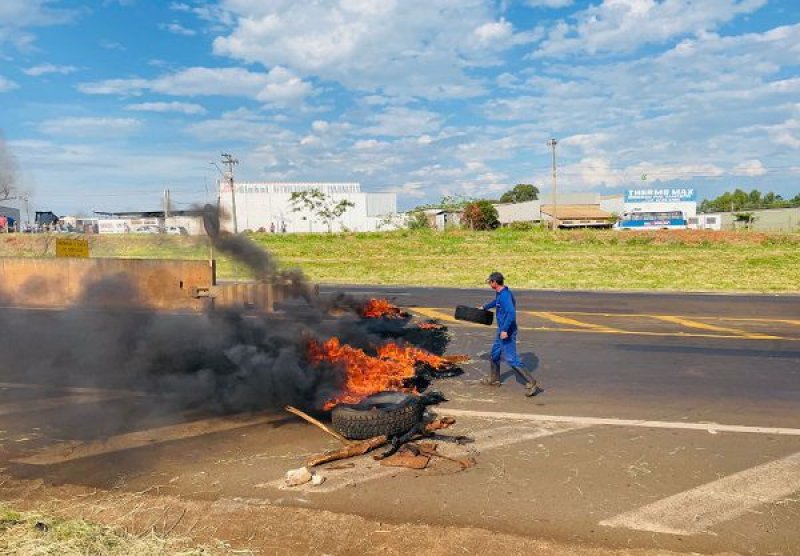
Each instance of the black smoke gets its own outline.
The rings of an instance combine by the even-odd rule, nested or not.
[[[219,217],[214,208],[206,205],[203,212],[208,236],[216,249],[245,264],[258,280],[290,285],[293,298],[279,312],[268,314],[242,310],[212,309],[202,313],[166,313],[149,309],[137,300],[141,294],[123,274],[86,284],[80,303],[61,311],[0,310],[0,344],[2,381],[32,381],[51,386],[65,385],[132,389],[147,393],[147,399],[158,407],[219,413],[277,409],[289,404],[311,411],[319,410],[330,398],[336,395],[344,381],[343,370],[339,367],[310,365],[305,359],[308,342],[338,336],[342,342],[370,351],[391,338],[403,337],[404,332],[375,328],[375,322],[368,325],[356,315],[365,301],[342,295],[317,296],[301,271],[281,269],[272,255],[245,237],[228,234],[220,230]],[[13,304],[13,300],[0,300],[1,305]]]
[[[280,270],[272,255],[244,237],[220,233],[217,214],[205,214],[210,238],[216,249],[247,265],[257,279],[289,284],[294,298],[281,313],[267,314],[221,308],[201,313],[167,313],[148,309],[134,283],[124,275],[106,277],[86,284],[78,303],[63,310],[0,309],[0,382],[34,382],[42,386],[74,386],[125,389],[144,391],[155,406],[225,413],[281,408],[288,403],[311,411],[319,408],[338,391],[344,379],[341,368],[309,365],[305,357],[307,343],[313,339],[324,340],[334,335],[363,348],[381,341],[362,330],[352,312],[334,319],[328,314],[332,303],[312,296],[309,284],[301,272]],[[23,289],[34,297],[57,276],[41,280],[34,278]],[[0,298],[0,305],[14,306],[15,300]]]

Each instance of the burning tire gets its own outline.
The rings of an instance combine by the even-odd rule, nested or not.
[[[492,325],[494,313],[478,308],[460,305],[456,307],[455,314],[455,319],[467,321],[485,325]]]
[[[341,434],[347,438],[355,440],[361,440],[383,435],[391,436],[401,434],[408,431],[422,419],[425,407],[418,397],[400,392],[382,392],[366,398],[357,404],[339,404],[332,411],[331,417],[333,427]]]

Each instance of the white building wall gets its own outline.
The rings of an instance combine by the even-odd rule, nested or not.
[[[382,217],[397,214],[397,198],[395,193],[368,193],[366,199],[367,217]]]
[[[625,204],[622,195],[617,196],[601,197],[599,203],[600,209],[612,214],[621,215],[625,209]]]
[[[541,209],[541,200],[535,200],[520,203],[510,204],[495,204],[494,206],[498,213],[498,219],[500,223],[504,225],[516,222],[533,222],[542,220]]]
[[[386,223],[389,218],[396,214],[396,193],[365,193],[360,191],[360,185],[353,183],[238,183],[236,187],[236,218],[239,231],[270,231],[273,225],[276,232],[298,233],[307,232],[328,232],[327,224],[312,213],[305,210],[295,211],[291,199],[291,193],[318,189],[330,197],[334,204],[342,200],[346,200],[354,204],[340,218],[333,222],[332,231],[376,231],[380,229],[387,229]],[[223,185],[220,191],[220,205],[227,217],[222,220],[222,228],[232,232],[232,199],[230,188]]]
[[[164,225],[167,227],[172,226],[181,227],[185,229],[189,235],[206,235],[202,217],[190,216],[171,216],[166,218]]]
[[[124,219],[98,219],[98,233],[103,234],[119,234],[131,232],[131,227],[129,221]]]

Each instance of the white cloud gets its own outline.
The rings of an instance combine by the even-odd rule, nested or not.
[[[135,111],[164,113],[169,112],[175,112],[189,115],[206,114],[206,109],[199,104],[180,102],[148,102],[146,103],[130,104],[125,107],[126,110]]]
[[[234,23],[234,15],[222,5],[211,4],[194,6],[184,3],[174,2],[168,7],[173,11],[184,13],[190,13],[194,15],[199,19],[211,25],[211,29],[220,31],[224,31]]]
[[[752,150],[753,145],[782,144],[789,147],[797,138],[791,122],[800,119],[800,114],[791,102],[797,99],[795,79],[785,76],[783,69],[791,67],[800,56],[800,24],[763,32],[724,37],[709,35],[684,41],[673,49],[640,58],[603,63],[554,65],[528,79],[523,94],[500,95],[485,104],[484,115],[497,121],[532,121],[540,127],[540,137],[553,133],[564,140],[565,152],[591,154],[614,154],[614,162],[644,160],[668,163],[696,160],[702,152],[704,160],[714,159],[717,165],[729,168],[762,152]],[[570,145],[569,135],[585,136],[602,134],[614,139],[590,152],[581,144]],[[783,122],[764,127],[764,121]]]
[[[168,32],[176,35],[187,36],[193,36],[197,34],[195,30],[185,27],[177,22],[173,22],[169,23],[163,23],[159,24],[159,28]]]
[[[569,190],[580,190],[595,189],[599,187],[618,188],[634,183],[641,184],[643,179],[649,184],[679,180],[694,180],[698,178],[716,178],[724,175],[725,171],[717,165],[710,163],[664,164],[649,162],[642,162],[622,167],[615,167],[609,158],[602,156],[585,157],[574,163],[570,163],[559,166],[558,174],[561,179],[561,185],[567,185]],[[536,182],[549,184],[546,172],[542,172]]]
[[[487,48],[486,40],[501,39],[504,46],[514,42],[510,22],[496,20],[493,3],[482,0],[326,0],[312,3],[281,0],[267,4],[242,0],[229,0],[224,5],[236,15],[236,26],[230,34],[218,37],[214,42],[214,53],[268,66],[283,66],[302,76],[314,76],[338,82],[350,89],[381,92],[392,96],[407,95],[433,98],[474,96],[484,91],[480,82],[467,74],[467,68],[492,65],[498,62],[495,48]]]
[[[359,140],[354,143],[353,147],[358,150],[373,150],[387,144],[374,139],[368,139],[366,140]]]
[[[532,7],[559,8],[567,7],[573,4],[574,0],[528,0],[524,3]]]
[[[242,68],[217,68],[193,67],[152,79],[135,78],[125,79],[112,79],[80,84],[79,90],[88,94],[138,95],[147,90],[159,93],[177,96],[220,96],[247,97],[277,104],[288,104],[300,101],[312,92],[312,87],[283,68],[276,67],[268,72],[251,72]]]
[[[672,39],[689,35],[699,36],[740,15],[754,12],[765,4],[768,0],[705,0],[698,2],[687,0],[604,0],[601,4],[592,6],[572,16],[576,23],[559,22],[540,45],[535,55],[539,57],[561,56],[569,54],[631,52],[646,44],[660,44]]]
[[[104,39],[99,42],[99,47],[109,50],[113,50],[126,51],[127,49],[125,46],[118,42],[109,40],[108,39]]]
[[[184,150],[166,150],[159,146],[132,149],[130,144],[120,145],[110,141],[88,144],[75,140],[58,141],[30,140],[17,140],[10,143],[19,160],[21,168],[32,168],[31,175],[37,184],[32,209],[53,210],[61,215],[78,209],[95,210],[141,210],[148,207],[158,207],[163,193],[163,183],[169,184],[174,199],[187,205],[207,199],[203,182],[205,176],[213,184],[211,172],[215,172],[208,164],[208,154],[191,148]],[[153,176],[159,176],[158,185],[153,180]]]
[[[504,20],[493,22],[488,22],[481,25],[474,30],[474,34],[478,41],[485,45],[490,45],[504,42],[511,38],[513,34],[513,27],[508,21]]]
[[[788,119],[781,123],[770,125],[758,125],[743,129],[744,133],[759,135],[766,134],[769,138],[772,144],[780,146],[788,147],[792,149],[800,149],[800,104],[798,104],[794,110],[797,116]]]
[[[276,66],[269,71],[266,78],[266,83],[256,97],[258,100],[279,105],[284,105],[295,104],[311,94],[312,90],[312,86],[295,75],[290,71],[280,66]]]
[[[268,137],[276,143],[293,143],[297,141],[297,134],[284,129],[267,119],[246,109],[241,109],[223,114],[220,118],[205,120],[191,124],[185,128],[185,132],[201,140],[209,142],[217,142],[220,138],[224,138],[228,141],[257,143],[263,141]]]
[[[744,161],[732,169],[731,173],[735,175],[746,176],[760,176],[766,174],[767,170],[761,161],[757,159]]]
[[[76,15],[74,11],[65,9],[60,9],[52,6],[58,2],[51,0],[4,0],[0,5],[0,25],[6,25],[18,27],[41,26],[57,24],[66,22]]]
[[[66,117],[56,119],[46,120],[40,123],[38,127],[41,132],[50,135],[78,137],[91,137],[110,138],[130,135],[138,131],[142,125],[138,119],[128,118],[90,117]]]
[[[441,128],[442,120],[437,113],[425,110],[416,110],[405,107],[389,107],[384,111],[369,118],[372,124],[360,130],[361,134],[366,134],[382,136],[403,137],[416,136],[437,131]]]
[[[27,75],[36,77],[49,74],[56,74],[67,75],[76,72],[78,68],[71,65],[56,65],[47,63],[31,67],[22,71]]]
[[[18,85],[14,82],[0,75],[0,93],[9,91],[18,88]]]
[[[605,147],[612,137],[607,133],[590,133],[586,134],[578,134],[569,136],[559,141],[559,143],[562,147],[576,147],[580,149],[585,153],[592,153],[604,150]]]
[[[50,0],[1,0],[0,5],[0,48],[6,43],[23,50],[32,48],[35,37],[27,30],[33,27],[40,27],[61,24],[71,21],[77,14],[75,10],[53,7],[57,2]]]

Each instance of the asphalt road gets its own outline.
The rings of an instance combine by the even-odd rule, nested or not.
[[[474,455],[478,465],[462,472],[443,459],[424,471],[397,470],[362,457],[353,467],[325,470],[326,482],[318,487],[281,488],[284,471],[301,465],[307,455],[333,447],[332,441],[293,418],[267,414],[240,420],[153,408],[145,394],[111,389],[108,383],[89,390],[37,383],[25,369],[4,361],[0,378],[0,464],[14,477],[142,492],[157,487],[157,492],[207,500],[245,499],[248,503],[308,507],[361,515],[381,521],[473,526],[550,540],[616,548],[658,548],[706,553],[729,551],[745,554],[800,554],[800,297],[636,294],[517,291],[521,353],[545,391],[531,400],[508,372],[501,388],[481,387],[477,382],[484,370],[493,329],[448,321],[455,304],[477,305],[491,298],[490,290],[340,288],[357,295],[389,295],[422,317],[442,317],[454,335],[448,352],[471,355],[465,376],[436,383],[451,400],[437,409],[458,419],[454,434],[472,436],[472,444],[442,443],[441,451],[454,456]]]

